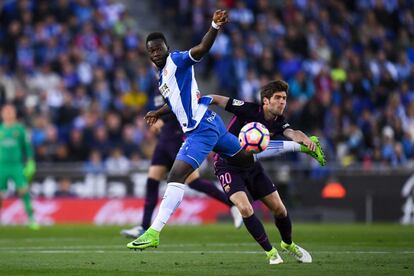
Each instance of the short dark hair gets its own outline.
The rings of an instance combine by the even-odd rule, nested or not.
[[[261,101],[263,103],[264,98],[268,98],[269,99],[277,92],[282,92],[282,91],[286,92],[287,95],[288,93],[289,86],[285,81],[281,80],[276,80],[268,83],[262,87],[261,87],[260,91]]]
[[[147,46],[148,42],[154,40],[159,39],[163,40],[166,45],[168,46],[166,39],[163,33],[158,32],[154,32],[152,33],[151,33],[147,36],[146,40],[146,44]]]

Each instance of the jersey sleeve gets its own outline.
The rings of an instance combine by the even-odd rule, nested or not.
[[[179,67],[187,67],[191,66],[200,61],[195,59],[191,56],[191,50],[187,51],[180,51],[182,52],[176,51],[171,53],[171,58],[178,68]]]
[[[260,107],[258,104],[246,102],[239,100],[231,98],[230,98],[226,105],[225,110],[234,114],[239,117],[244,117],[248,116],[252,114],[257,114],[259,111]]]
[[[282,133],[287,129],[291,128],[290,124],[289,124],[284,116],[280,116],[279,119],[280,117],[280,123],[282,131]]]

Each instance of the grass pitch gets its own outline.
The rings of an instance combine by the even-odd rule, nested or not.
[[[38,231],[32,231],[24,227],[0,227],[0,275],[30,275],[34,274],[65,275],[123,275],[127,274],[142,275],[270,275],[276,273],[280,275],[400,275],[414,275],[414,227],[395,225],[340,225],[322,224],[318,225],[294,224],[294,241],[311,252],[314,262],[310,264],[299,264],[291,257],[281,253],[285,263],[280,265],[269,265],[262,250],[252,239],[245,229],[236,230],[229,225],[187,226],[167,226],[162,233],[160,248],[141,251],[131,251],[126,248],[127,240],[119,235],[120,226],[96,226],[72,225],[45,227]],[[273,225],[269,224],[266,228],[270,239],[277,248],[280,241],[278,234]]]

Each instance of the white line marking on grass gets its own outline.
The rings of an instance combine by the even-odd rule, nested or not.
[[[200,246],[207,247],[243,247],[241,246],[248,247],[252,247],[257,245],[254,243],[196,243],[188,243],[186,244],[163,244],[162,247],[165,248],[179,248],[200,247]],[[102,249],[121,248],[125,248],[124,244],[120,244],[116,245],[62,245],[58,247],[61,249]],[[34,245],[26,246],[20,244],[12,247],[0,247],[0,251],[22,249],[30,250],[47,249],[53,249],[57,246],[52,244],[50,245],[42,245],[38,246]],[[15,241],[12,242],[15,243]]]
[[[9,250],[1,252],[0,253],[4,253],[27,254],[67,254],[96,253],[100,254],[107,253],[129,253],[133,251],[127,249],[123,250],[69,250],[65,249],[35,250],[29,250],[23,249],[21,250]],[[175,250],[171,251],[153,250],[146,250],[138,253],[145,254],[264,254],[264,251],[223,251],[219,250],[213,251],[200,250],[190,251],[183,251]],[[309,253],[316,254],[368,254],[414,254],[414,251],[312,251]]]

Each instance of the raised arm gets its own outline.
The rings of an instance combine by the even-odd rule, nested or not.
[[[228,16],[227,11],[223,10],[216,10],[213,16],[212,23],[212,24],[200,43],[192,48],[191,47],[190,54],[191,52],[191,57],[196,60],[199,60],[209,51],[213,44],[217,36],[219,30],[224,24],[228,22]]]
[[[223,108],[225,108],[229,100],[229,97],[219,95],[211,94],[207,96],[212,98],[212,100],[211,104],[214,104],[219,106]]]

